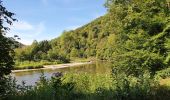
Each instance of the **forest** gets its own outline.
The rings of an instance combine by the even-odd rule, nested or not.
[[[49,41],[46,40],[38,42],[35,40],[30,46],[23,45],[13,49],[15,53],[13,65],[24,66],[24,62],[27,68],[30,63],[39,68],[44,64],[50,64],[67,63],[75,59],[94,59],[112,62],[112,74],[105,75],[71,74],[62,75],[58,74],[54,77],[54,76],[49,80],[42,74],[39,81],[36,86],[33,87],[16,85],[14,81],[11,82],[12,78],[8,78],[6,81],[8,89],[12,92],[6,91],[4,95],[0,95],[5,98],[8,93],[7,99],[12,100],[31,100],[29,99],[40,100],[43,98],[45,100],[63,100],[63,96],[67,100],[97,100],[95,99],[104,100],[150,100],[170,100],[170,86],[165,86],[160,84],[160,80],[169,79],[170,75],[170,5],[170,1],[166,0],[106,0],[105,6],[107,10],[107,14],[106,14],[83,26],[77,29],[63,32],[61,36]],[[4,63],[0,61],[0,67]],[[22,69],[13,67],[12,69]],[[4,70],[0,69],[0,73]],[[30,67],[34,69],[34,66]],[[42,64],[35,64],[40,63]]]

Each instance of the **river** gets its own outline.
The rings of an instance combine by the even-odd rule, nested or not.
[[[40,70],[28,71],[20,72],[12,73],[12,77],[13,75],[16,79],[18,84],[21,84],[23,80],[25,83],[26,81],[26,85],[35,85],[35,81],[36,82],[38,81],[41,74],[44,73],[44,75],[48,78],[50,78],[51,77],[53,73],[57,72],[70,73],[83,73],[98,74],[104,74],[109,73],[111,72],[111,68],[112,64],[107,62],[93,62],[95,63],[85,65],[75,66],[65,68],[55,69],[46,69]]]

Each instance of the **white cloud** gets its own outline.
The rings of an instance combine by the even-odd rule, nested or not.
[[[25,36],[26,37],[31,37],[29,38],[34,37],[40,35],[42,32],[43,34],[44,29],[45,31],[45,26],[43,22],[40,22],[39,24],[32,26],[35,27],[31,30],[29,30],[23,33],[19,33]]]
[[[9,31],[9,35],[8,33],[7,36],[12,37],[15,35],[17,35],[22,39],[18,41],[22,42],[21,43],[29,45],[30,44],[31,44],[34,39],[39,39],[44,32],[45,30],[45,26],[44,22],[41,22],[36,24],[32,24],[26,21],[20,21],[22,22],[14,23],[14,24],[11,28],[10,33]]]
[[[26,37],[34,37],[40,34],[45,30],[45,26],[43,22],[41,22],[37,24],[34,25],[29,23],[25,21],[21,21],[20,23],[14,23],[14,24],[11,29],[12,31],[16,33],[17,31],[18,33],[18,35],[24,35]]]
[[[18,21],[20,22],[15,22],[11,28],[17,30],[21,30],[25,31],[28,30],[32,30],[33,28],[33,27],[30,23],[23,21]]]

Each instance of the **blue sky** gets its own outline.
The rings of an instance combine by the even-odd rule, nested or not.
[[[106,8],[103,7],[105,0],[3,0],[3,3],[6,8],[10,11],[16,13],[15,18],[17,18],[19,22],[15,22],[11,28],[10,32],[9,32],[8,36],[12,36],[15,34],[20,35],[18,36],[22,39],[19,41],[25,44],[31,44],[33,40],[39,40],[37,41],[45,40],[49,40],[57,37],[61,35],[64,30],[68,30],[75,29],[83,25],[88,23],[96,18],[100,17],[106,13]]]

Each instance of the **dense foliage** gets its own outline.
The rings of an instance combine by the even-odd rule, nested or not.
[[[55,49],[51,47],[51,44],[47,41],[46,40],[39,42],[35,41],[31,44],[33,45],[28,46],[24,46],[20,48],[15,49],[15,59],[20,62],[29,61],[36,61],[34,62],[38,61],[36,62],[43,60],[49,61],[53,62],[51,61],[69,62],[69,59],[65,57],[65,55],[60,54],[60,52],[55,50]]]
[[[6,10],[6,8],[2,5],[2,1],[0,1],[0,13],[1,11],[0,16],[0,56],[1,54],[0,59],[0,77],[4,77],[2,76],[7,75],[11,72],[10,71],[14,64],[13,57],[13,52],[14,54],[13,49],[14,47],[13,46],[14,42],[13,44],[13,40],[14,39],[5,37],[5,35],[7,31],[8,29],[9,31],[9,28],[4,26],[5,23],[3,22],[7,22],[6,23],[11,25],[13,20],[14,21],[17,20],[12,18],[12,15],[13,17],[14,13],[12,13]]]
[[[121,2],[112,3],[111,5],[112,5],[110,9],[109,10],[111,15],[117,19],[119,24],[119,28],[118,26],[120,32],[116,33],[117,35],[116,44],[114,47],[114,53],[112,57],[115,66],[123,67],[123,69],[127,70],[127,73],[132,74],[135,70],[136,74],[143,72],[146,69],[151,71],[154,75],[155,71],[157,71],[166,67],[169,66],[169,49],[167,43],[168,45],[169,35],[169,12],[170,10],[167,4],[166,0],[146,0],[148,1],[140,0],[134,0],[132,1],[126,1],[129,2],[125,4]],[[119,10],[123,10],[122,12]],[[118,16],[121,15],[122,17]]]
[[[169,100],[170,92],[170,90],[159,86],[156,81],[151,79],[149,74],[147,73],[146,73],[142,75],[138,78],[131,76],[127,76],[124,74],[117,73],[119,74],[114,74],[114,76],[108,75],[98,74],[100,75],[79,74],[68,74],[63,76],[62,74],[58,74],[54,76],[49,80],[42,74],[41,78],[40,76],[40,81],[33,87],[26,86],[23,82],[23,85],[14,85],[10,84],[13,88],[10,89],[12,93],[8,96],[7,100],[28,100],[32,99],[37,100],[64,100],[116,100],[153,100],[151,99],[158,100]]]
[[[170,77],[170,68],[165,68],[167,69],[164,69],[160,71],[157,72],[156,77],[156,78],[161,79],[165,79]]]

